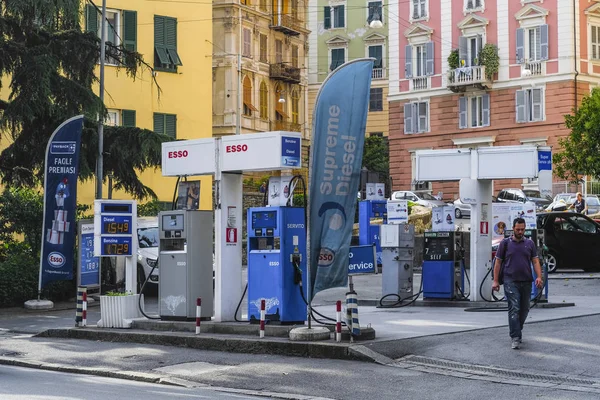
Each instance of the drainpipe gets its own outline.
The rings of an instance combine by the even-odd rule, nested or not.
[[[573,24],[574,24],[573,28],[574,38],[573,36],[574,42],[574,66],[575,70],[574,81],[574,109],[577,113],[578,105],[578,84],[577,80],[579,73],[578,69],[577,48],[577,28],[576,21],[577,5],[577,1],[573,0]]]

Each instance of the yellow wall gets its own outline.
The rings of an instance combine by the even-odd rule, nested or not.
[[[114,66],[105,66],[105,103],[107,108],[118,109],[136,110],[136,123],[138,127],[153,130],[153,113],[177,114],[177,139],[194,139],[212,136],[212,62],[211,58],[212,48],[210,41],[212,37],[212,7],[210,2],[179,2],[136,0],[107,0],[107,8],[112,9],[137,11],[137,51],[143,55],[146,63],[154,65],[154,15],[159,15],[177,18],[177,50],[184,66],[178,66],[176,73],[158,71],[156,78],[162,91],[159,98],[157,86],[152,83],[151,71],[142,70],[135,81],[126,76],[124,69],[118,72]],[[160,201],[172,201],[176,178],[163,178],[159,169],[145,171],[140,175],[144,183],[155,191]],[[202,179],[200,208],[207,209],[212,208],[212,186],[211,177],[193,178],[189,179]],[[78,202],[88,204],[92,203],[95,195],[95,181],[78,185]],[[123,192],[113,191],[113,199],[127,199],[131,197]],[[102,197],[107,198],[107,188],[105,184]]]

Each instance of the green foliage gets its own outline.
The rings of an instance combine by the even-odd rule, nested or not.
[[[130,292],[123,292],[113,291],[109,291],[104,294],[105,296],[114,297],[128,296],[133,294]]]
[[[146,216],[153,216],[151,217],[157,216],[159,212],[164,210],[163,204],[156,199],[150,201],[143,204],[139,204],[137,207],[137,212],[139,217]]]
[[[43,198],[40,192],[32,189],[23,188],[19,189],[5,189],[0,196],[0,241],[4,243],[12,243],[17,235],[23,235],[25,245],[37,255],[41,246],[42,234],[43,206]]]
[[[303,207],[305,206],[304,199],[304,194],[294,194],[293,197],[293,205],[296,206]]]
[[[447,59],[448,65],[450,69],[455,69],[459,67],[459,62],[460,64],[459,57],[459,50],[457,49],[453,49]]]
[[[600,90],[594,87],[589,96],[585,97],[574,115],[565,115],[565,126],[572,131],[567,137],[558,140],[561,151],[553,153],[553,169],[556,175],[571,182],[577,182],[579,175],[587,175],[596,178],[600,178]]]
[[[496,45],[489,43],[487,43],[479,53],[479,65],[485,66],[486,78],[492,80],[494,76],[498,71],[499,67],[499,60],[498,49]]]
[[[365,138],[365,140],[362,162],[362,167],[366,168],[370,171],[379,173],[380,178],[387,179],[389,176],[389,153],[387,140],[382,137],[376,136],[372,136]]]
[[[6,307],[9,306],[22,305],[23,302],[37,297],[37,292],[39,268],[39,258],[34,254],[26,243],[4,242],[2,251],[3,255],[0,261],[0,306]]]

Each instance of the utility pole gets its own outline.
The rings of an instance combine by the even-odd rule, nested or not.
[[[103,197],[102,191],[103,191],[103,119],[104,93],[104,76],[106,51],[105,47],[106,41],[106,0],[102,0],[101,34],[100,48],[100,67],[99,90],[99,95],[101,106],[102,107],[98,116],[98,152],[96,168],[96,199],[102,199]]]

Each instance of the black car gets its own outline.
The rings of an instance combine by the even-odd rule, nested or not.
[[[555,272],[557,268],[578,268],[588,271],[600,271],[600,224],[585,215],[573,212],[549,212],[537,215],[537,227],[544,230],[544,238],[548,251],[547,258],[548,272]]]
[[[498,194],[497,198],[497,202],[510,203],[531,203],[535,205],[537,211],[542,211],[552,203],[552,199],[543,197],[539,191],[535,190],[509,189],[502,189]]]

